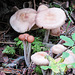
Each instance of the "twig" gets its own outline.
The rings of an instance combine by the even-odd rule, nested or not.
[[[72,32],[75,31],[75,26],[71,28],[68,32],[64,33],[64,35],[71,35]]]
[[[14,42],[0,42],[2,45],[2,43],[5,44],[17,44]]]
[[[34,6],[35,11],[36,9],[36,5],[35,0],[33,0]]]

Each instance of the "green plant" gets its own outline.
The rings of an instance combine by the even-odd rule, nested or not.
[[[72,52],[75,54],[75,33],[74,33],[71,35],[71,38],[68,37],[63,35],[60,36],[60,39],[64,40],[65,41],[65,43],[63,43],[63,45],[71,47],[70,49],[72,50]],[[72,38],[72,39],[71,39]]]
[[[53,71],[52,74],[54,71],[54,75],[56,75],[58,73],[60,74],[58,75],[63,74],[64,74],[65,70],[66,72],[67,66],[67,65],[62,63],[64,60],[62,57],[61,60],[57,62],[56,63],[55,59],[51,58],[53,57],[47,56],[46,57],[49,61],[49,66],[41,66],[41,68],[45,70],[50,69]]]
[[[35,37],[35,39],[33,43],[32,44],[32,51],[33,49],[32,53],[38,52],[41,51],[45,51],[49,49],[43,45],[45,44],[42,44],[41,39],[39,37]]]
[[[14,47],[6,46],[4,50],[3,49],[2,53],[9,54],[14,56],[15,52]]]
[[[37,74],[42,75],[42,72],[40,66],[36,66],[35,70],[34,68],[34,74],[36,71]]]
[[[56,63],[55,59],[49,56],[45,56],[47,57],[45,58],[49,60],[49,66],[40,66],[41,68],[45,70],[50,69],[52,70],[52,74],[50,75],[58,75],[56,74],[60,75],[64,75],[68,68],[68,67],[66,66],[71,65],[73,66],[70,68],[75,68],[75,63],[70,64],[66,64],[62,63],[64,60],[65,57],[66,59],[66,54],[63,59],[63,57],[61,57],[61,59],[57,62]]]
[[[23,46],[23,42],[21,40],[20,41],[18,37],[13,40],[17,43],[15,44],[17,51],[18,49],[19,54],[22,55],[23,55],[23,48],[24,50]]]
[[[68,65],[73,65],[69,68],[75,68],[75,63],[69,64],[65,64],[61,63],[63,62],[65,58],[69,56],[69,53],[65,52],[63,52],[61,59],[57,62],[56,63],[55,59],[49,56],[45,56],[47,57],[45,58],[49,60],[49,66],[41,66],[41,68],[45,70],[50,69],[52,70],[52,75],[57,75],[55,74],[64,75],[65,71],[67,71]],[[63,44],[63,45],[72,47],[70,48],[75,55],[75,45],[74,47],[75,43],[75,33],[74,33],[71,35],[72,39],[66,36],[62,35],[61,34],[60,39],[64,40],[66,42],[64,43]]]

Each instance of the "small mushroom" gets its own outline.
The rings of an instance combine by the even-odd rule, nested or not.
[[[38,13],[37,12],[36,20],[36,24],[39,28],[43,28],[47,30],[44,40],[45,43],[49,42],[48,41],[48,39],[50,31],[50,30],[54,29],[53,30],[58,28],[62,26],[65,22],[66,18],[65,12],[60,8],[49,8],[47,9],[42,11]]]
[[[27,40],[25,39],[25,35],[24,34],[20,34],[18,38],[22,41],[23,41],[24,51],[24,56],[26,65],[29,66],[29,62],[28,64],[26,57],[28,56],[26,56],[27,52],[26,45],[27,47]]]
[[[16,13],[11,16],[10,20],[10,24],[12,28],[16,31],[20,33],[23,33],[30,30],[35,24],[36,10],[35,10],[31,8],[23,8],[25,9],[21,9],[16,12]]]
[[[31,35],[29,35],[27,39],[28,43],[28,49],[27,47],[28,51],[28,58],[27,56],[28,59],[29,64],[30,62],[30,58],[31,48],[31,44],[34,40],[34,37]]]
[[[64,51],[66,50],[64,49],[68,49],[66,47],[61,44],[57,44],[55,45],[51,48],[52,52],[52,53],[56,54],[60,54],[61,53]]]

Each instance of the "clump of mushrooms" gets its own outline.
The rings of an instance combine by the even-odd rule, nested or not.
[[[12,15],[10,19],[10,24],[12,28],[16,31],[20,33],[23,33],[30,30],[35,24],[35,20],[36,14],[37,13],[36,10],[35,10],[31,8],[23,8],[25,9],[21,9],[16,12],[14,12],[16,13]]]
[[[57,31],[57,33],[54,34],[60,33],[60,27],[65,23],[65,20],[66,20],[66,15],[65,15],[65,12],[61,8],[46,8],[46,9],[42,10],[43,9],[43,7],[41,7],[41,10],[40,7],[38,9],[39,12],[37,13],[37,16],[36,16],[36,24],[39,28],[43,28],[47,30],[45,34],[44,41],[42,41],[46,43],[48,42],[49,34],[50,33],[50,29],[52,31],[52,33],[54,33],[53,31]],[[57,30],[59,30],[57,31]],[[59,32],[58,32],[59,31]]]
[[[23,41],[24,50],[24,54],[25,62],[27,66],[28,68],[30,64],[30,60],[31,48],[31,44],[34,40],[34,37],[32,35],[26,34],[20,34],[19,37],[20,40]],[[27,46],[27,42],[28,40],[28,44]]]

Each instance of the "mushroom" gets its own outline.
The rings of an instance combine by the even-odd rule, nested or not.
[[[24,34],[20,34],[19,37],[20,40],[23,41],[24,50],[24,54],[25,62],[27,66],[28,68],[30,64],[30,58],[31,48],[31,44],[34,40],[34,37],[33,36],[26,33]],[[28,41],[28,45],[27,43]]]
[[[49,8],[45,5],[43,4],[39,6],[37,11],[38,13],[44,10],[48,9]]]
[[[52,49],[52,53],[57,54],[59,54],[63,52],[64,51],[66,50],[64,49],[68,49],[66,47],[61,44],[57,44],[53,46],[52,45],[51,51]]]
[[[19,37],[20,40],[23,41],[24,51],[24,56],[26,65],[29,67],[29,63],[27,61],[27,37],[30,35],[28,34],[20,34]]]
[[[31,60],[34,64],[42,66],[47,66],[49,63],[49,61],[44,57],[49,54],[45,53],[47,52],[40,51],[42,52],[38,52],[34,53],[31,57]]]
[[[16,31],[20,33],[23,33],[30,30],[35,24],[36,10],[35,10],[31,8],[23,8],[25,9],[21,9],[16,12],[16,13],[11,16],[10,20],[10,24],[12,28]]]
[[[49,54],[45,53],[47,52],[40,51],[42,52],[37,52],[32,55],[31,57],[31,61],[35,64],[41,66],[45,66],[49,65],[49,61],[44,57]],[[42,69],[41,68],[43,75],[44,75],[48,74]]]
[[[69,65],[67,66],[70,67],[72,66],[69,64],[75,63],[75,58],[70,54],[67,58],[66,57],[62,63]],[[60,58],[55,59],[56,63],[57,62],[62,58],[58,57]]]
[[[47,30],[44,38],[44,42],[47,43],[48,41],[48,39],[50,31],[50,30],[54,29],[52,30],[57,29],[60,27],[65,23],[66,17],[65,12],[60,8],[49,8],[47,9],[42,11],[38,13],[37,12],[36,20],[36,24],[39,28],[43,28]]]
[[[67,52],[73,56],[75,59],[75,54],[70,50],[65,51]]]
[[[27,47],[28,51],[28,58],[27,56],[28,59],[29,64],[30,62],[30,58],[31,48],[31,44],[34,40],[34,37],[31,35],[29,35],[27,39],[28,43],[28,49]]]

